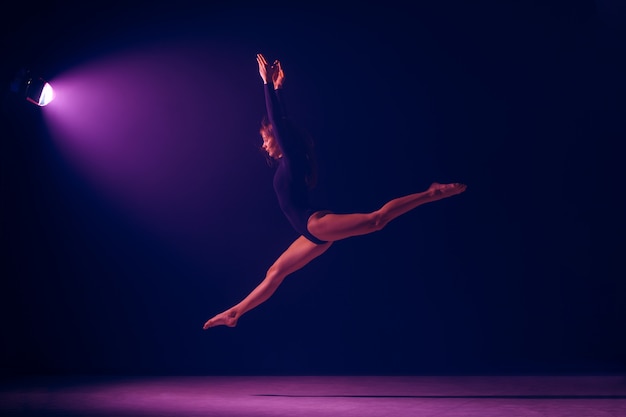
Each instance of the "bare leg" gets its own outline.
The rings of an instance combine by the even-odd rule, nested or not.
[[[238,319],[244,314],[270,298],[282,282],[286,276],[298,270],[323,253],[331,246],[331,242],[320,245],[316,245],[301,235],[282,254],[269,269],[263,281],[247,296],[239,303],[227,310],[213,317],[204,324],[203,329],[223,325],[231,327],[236,326]]]
[[[449,197],[464,192],[466,188],[466,184],[455,183],[447,184],[433,183],[426,191],[412,194],[394,199],[386,203],[379,209],[370,213],[362,213],[340,214],[319,212],[312,215],[308,222],[308,229],[315,236],[322,240],[329,241],[335,241],[354,236],[368,234],[382,229],[392,220],[423,204]]]

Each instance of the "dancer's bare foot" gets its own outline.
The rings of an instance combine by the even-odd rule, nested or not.
[[[238,317],[237,311],[234,309],[229,309],[215,316],[209,320],[204,324],[203,329],[205,330],[212,327],[223,325],[230,327],[235,327],[237,323]]]
[[[467,187],[465,184],[459,183],[452,183],[444,184],[433,182],[428,189],[432,194],[435,199],[440,199],[452,196],[461,193],[465,191]]]

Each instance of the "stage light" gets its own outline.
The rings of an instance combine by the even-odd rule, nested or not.
[[[54,98],[54,91],[51,85],[47,81],[40,77],[35,77],[31,75],[30,71],[24,69],[19,71],[11,85],[11,91],[23,96],[28,101],[39,106],[47,106]]]
[[[41,78],[36,79],[32,79],[28,81],[27,89],[26,94],[26,99],[31,102],[40,106],[44,106],[48,104],[53,100],[54,96],[54,92],[50,84],[46,81]]]

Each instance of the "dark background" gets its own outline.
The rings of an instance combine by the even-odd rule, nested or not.
[[[399,3],[248,4],[233,2],[47,2],[38,6],[18,4],[2,13],[2,75],[6,86],[17,68],[25,65],[49,78],[101,57],[162,43],[218,45],[221,54],[201,54],[199,64],[214,69],[205,80],[181,80],[181,94],[194,84],[227,82],[228,114],[217,141],[204,148],[208,164],[219,165],[218,187],[175,202],[182,210],[194,203],[203,210],[162,230],[152,229],[97,190],[56,148],[38,107],[5,93],[2,117],[1,237],[2,249],[0,316],[2,320],[0,363],[3,376],[34,374],[464,374],[619,373],[626,371],[625,237],[623,156],[625,87],[624,7],[616,1],[499,1]],[[271,186],[272,171],[259,151],[258,123],[265,108],[255,55],[259,51],[285,65],[290,112],[317,138],[321,171],[319,197],[337,211],[370,211],[393,197],[425,189],[432,181],[468,183],[465,194],[416,209],[378,233],[335,243],[327,253],[287,279],[271,300],[244,316],[236,328],[201,329],[204,321],[242,299],[262,278],[267,268],[296,236],[280,213]]]

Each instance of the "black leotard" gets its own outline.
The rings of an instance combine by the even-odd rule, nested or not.
[[[278,99],[280,90],[275,90],[272,83],[264,84],[267,115],[273,129],[273,134],[280,147],[283,156],[279,158],[273,181],[273,185],[281,208],[294,229],[314,243],[318,244],[327,243],[312,235],[307,228],[307,223],[310,216],[319,209],[312,206],[309,197],[309,189],[306,182],[308,162],[305,144],[298,140],[291,124],[286,116],[282,101]]]

